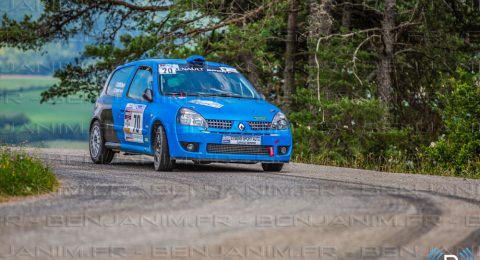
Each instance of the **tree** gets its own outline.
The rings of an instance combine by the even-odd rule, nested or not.
[[[394,30],[395,26],[396,8],[396,0],[385,0],[382,24],[382,28],[381,32],[382,36],[382,44],[383,42],[382,50],[380,54],[380,59],[378,73],[378,97],[385,103],[389,105],[392,100],[392,96],[393,92],[391,76],[394,56],[395,33]]]
[[[0,47],[15,47],[25,49],[37,49],[48,42],[68,39],[79,34],[90,35],[96,39],[96,43],[86,48],[82,56],[76,62],[56,71],[55,76],[61,79],[61,83],[54,86],[42,94],[42,101],[70,95],[78,94],[93,102],[108,73],[118,65],[129,61],[146,57],[176,55],[184,56],[190,51],[181,47],[187,44],[202,54],[208,54],[213,51],[205,49],[213,45],[207,41],[222,35],[228,35],[230,30],[233,30],[242,24],[250,25],[268,15],[278,12],[283,7],[280,0],[275,0],[263,2],[238,0],[227,5],[224,1],[177,1],[173,3],[163,0],[153,0],[143,5],[128,1],[114,0],[78,0],[56,1],[43,0],[44,12],[40,18],[35,21],[28,17],[21,21],[15,21],[4,15],[2,22],[0,36]],[[252,50],[240,54],[233,64],[241,64],[252,81],[261,84],[253,62]],[[91,33],[99,27],[102,33],[98,35]],[[178,48],[182,49],[183,53],[178,52]],[[134,31],[134,35],[127,33]]]
[[[319,60],[317,59],[316,52],[318,51],[315,45],[318,39],[322,36],[329,35],[331,31],[333,23],[333,19],[331,15],[332,0],[323,0],[319,3],[313,0],[310,0],[309,3],[308,17],[307,19],[308,25],[306,29],[308,35],[309,53],[309,64],[310,68],[315,68],[319,64]],[[315,90],[315,79],[316,81],[315,73],[312,71],[309,75],[309,87]],[[323,95],[327,96],[331,96],[331,93],[329,92],[329,88],[321,88]],[[317,92],[317,98],[321,97],[320,96],[320,87],[318,87]]]
[[[284,81],[283,88],[283,99],[285,106],[286,110],[289,111],[291,106],[291,96],[295,91],[295,62],[296,58],[297,20],[297,14],[299,6],[298,4],[298,0],[289,0],[289,10],[287,28],[286,48],[285,55]]]

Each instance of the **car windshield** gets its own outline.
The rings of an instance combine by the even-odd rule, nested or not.
[[[212,67],[208,66],[202,67],[188,65],[166,64],[160,64],[159,69],[160,90],[163,95],[207,96],[228,97],[240,98],[259,99],[260,95],[246,78],[241,75],[236,69],[225,67]]]

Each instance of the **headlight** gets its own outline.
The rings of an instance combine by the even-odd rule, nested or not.
[[[274,117],[272,121],[272,129],[279,130],[283,130],[288,129],[289,125],[289,122],[285,115],[281,112],[278,112]]]
[[[207,128],[208,126],[205,120],[201,115],[194,111],[186,108],[181,108],[177,116],[177,123],[184,125],[199,126],[201,126]]]

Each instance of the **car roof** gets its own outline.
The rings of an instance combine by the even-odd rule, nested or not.
[[[130,66],[135,65],[133,66],[144,65],[151,65],[152,63],[156,65],[159,64],[188,64],[187,60],[185,59],[143,59],[141,60],[133,61],[122,65],[117,67],[117,69],[124,67]],[[205,64],[209,66],[222,67],[228,67],[232,68],[232,66],[225,64],[215,62],[205,61],[204,65]]]

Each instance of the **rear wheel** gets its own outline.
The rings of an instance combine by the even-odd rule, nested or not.
[[[103,138],[103,132],[100,123],[96,120],[92,125],[90,130],[89,143],[89,149],[91,158],[94,163],[99,164],[105,164],[110,163],[113,159],[115,154],[112,150],[105,147],[105,142]]]
[[[173,168],[174,162],[171,160],[168,147],[168,143],[165,131],[163,126],[159,125],[156,129],[155,133],[154,150],[154,167],[156,171],[171,171]]]
[[[282,163],[262,163],[262,167],[264,171],[274,172],[278,172],[282,170],[284,164]]]

